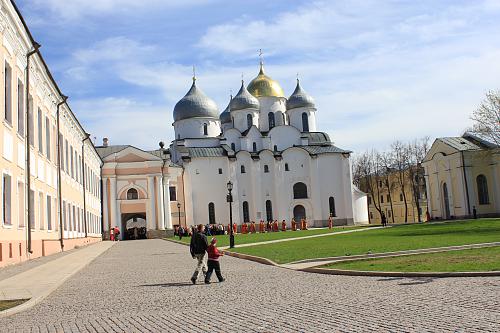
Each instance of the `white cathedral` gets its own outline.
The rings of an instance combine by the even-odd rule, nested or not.
[[[368,222],[366,196],[353,186],[350,163],[350,151],[341,149],[333,145],[328,134],[317,131],[314,99],[303,90],[298,79],[295,91],[287,99],[279,84],[266,75],[261,61],[259,74],[246,87],[243,81],[237,95],[233,97],[221,115],[215,102],[205,95],[197,85],[195,77],[189,91],[175,106],[173,113],[176,139],[171,143],[170,149],[172,162],[184,168],[185,198],[186,213],[192,223],[228,223],[229,209],[226,199],[228,180],[234,184],[233,193],[234,199],[233,220],[238,224],[251,221],[286,220],[306,218],[310,226],[326,226],[331,215],[336,225],[346,225]]]
[[[228,182],[233,184],[232,220],[238,225],[252,221],[285,220],[290,225],[292,218],[299,222],[304,217],[310,226],[326,226],[331,216],[335,225],[347,225],[368,223],[367,196],[352,185],[350,158],[351,152],[334,146],[327,134],[316,130],[315,101],[302,89],[298,80],[296,89],[287,99],[280,85],[265,74],[262,62],[258,76],[246,87],[243,81],[239,91],[230,101],[226,109],[221,114],[215,103],[200,90],[194,77],[190,90],[175,106],[173,111],[175,139],[167,150],[163,147],[154,151],[144,151],[129,145],[110,146],[107,139],[97,150],[104,164],[102,170],[103,194],[103,224],[105,233],[115,225],[126,231],[133,226],[142,227],[144,237],[161,237],[180,224],[187,226],[210,223],[229,224]]]

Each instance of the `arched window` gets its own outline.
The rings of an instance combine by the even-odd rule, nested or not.
[[[289,167],[288,163],[285,163],[285,171],[289,171]]]
[[[307,198],[307,187],[304,183],[300,182],[299,182],[295,184],[294,183],[293,189],[294,199],[300,199]]]
[[[253,125],[253,118],[251,114],[247,114],[247,125],[248,129],[252,127],[251,126]]]
[[[253,146],[252,144],[253,148],[253,152],[257,152],[257,146],[256,142],[253,142]]]
[[[268,115],[269,129],[273,129],[271,128],[275,127],[275,116],[273,112],[269,112]]]
[[[244,173],[246,173],[245,166],[243,165],[241,165],[241,171],[242,175]]]
[[[298,223],[301,219],[306,218],[306,212],[305,208],[301,205],[298,205],[294,207],[293,212],[294,218]]]
[[[209,223],[211,224],[215,224],[215,207],[214,203],[210,202],[208,206],[209,216]]]
[[[138,198],[138,191],[134,188],[130,188],[127,192],[127,200],[137,200]]]
[[[336,216],[335,203],[334,197],[329,197],[329,210],[330,216],[334,217]]]
[[[274,152],[277,152],[278,150],[278,149],[277,145],[274,145]]]
[[[267,200],[266,203],[266,215],[267,221],[271,221],[273,220],[272,203],[270,200]]]
[[[231,143],[231,148],[234,152],[236,150],[235,147],[236,149],[235,144],[236,143]]]
[[[489,196],[488,191],[487,180],[485,176],[483,175],[479,175],[476,179],[479,204],[489,204]]]
[[[302,122],[303,132],[309,132],[309,128],[308,117],[307,113],[303,112],[305,113],[302,113]]]
[[[249,206],[247,201],[244,201],[242,206],[243,208],[243,218],[244,222],[250,222],[249,211]]]
[[[204,135],[208,135],[208,126],[206,123],[203,125]]]

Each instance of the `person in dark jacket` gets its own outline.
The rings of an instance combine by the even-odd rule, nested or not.
[[[201,224],[197,226],[197,231],[192,236],[190,244],[190,249],[191,255],[193,259],[197,259],[197,266],[191,278],[192,283],[195,284],[198,277],[201,270],[204,276],[206,275],[207,267],[204,259],[206,251],[208,247],[208,242],[206,236],[203,232],[205,227]]]
[[[387,224],[387,219],[384,213],[382,211],[381,218],[381,223],[384,228]]]

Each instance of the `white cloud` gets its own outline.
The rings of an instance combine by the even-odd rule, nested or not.
[[[33,0],[33,5],[39,8],[43,8],[48,9],[58,16],[59,20],[65,21],[65,22],[86,17],[107,14],[130,13],[137,11],[144,11],[156,8],[171,8],[197,5],[206,3],[211,0],[144,0],[140,1],[134,0]]]

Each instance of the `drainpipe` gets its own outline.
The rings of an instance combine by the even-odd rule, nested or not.
[[[26,70],[26,117],[25,115],[27,127],[25,136],[26,162],[26,185],[27,191],[26,191],[28,199],[27,202],[27,226],[28,230],[27,237],[28,244],[27,245],[27,249],[28,253],[33,254],[32,243],[32,238],[31,231],[32,227],[31,222],[32,211],[34,207],[31,207],[31,202],[30,198],[31,190],[31,170],[30,166],[31,156],[30,142],[29,119],[30,121],[29,112],[29,63],[30,57],[38,53],[41,45],[35,42],[34,41],[32,50],[26,54],[26,63],[27,61]]]
[[[64,233],[63,227],[62,204],[62,190],[61,159],[61,144],[60,121],[60,110],[61,106],[67,103],[68,96],[62,95],[62,101],[57,104],[56,122],[57,126],[57,166],[58,176],[57,180],[58,184],[58,195],[59,221],[60,237],[60,241],[61,251],[65,250],[64,249],[64,237],[63,239]]]
[[[162,175],[162,193],[161,198],[162,198],[163,214],[164,224],[163,226],[166,230],[165,225],[167,221],[166,218],[166,213],[165,200],[164,195],[165,197],[165,183],[164,170],[166,162],[166,158],[164,158],[165,152],[164,145],[163,141],[159,143],[160,149],[160,153],[162,157],[163,162],[161,171]],[[170,205],[170,202],[166,203]]]
[[[468,214],[469,216],[471,215],[470,204],[469,194],[468,187],[466,172],[465,168],[464,153],[465,152],[461,151],[461,158],[463,173],[465,188],[466,193],[467,205]]]
[[[84,217],[83,215],[84,222],[84,226],[85,238],[89,237],[88,236],[87,218],[86,201],[86,187],[85,189],[86,184],[85,179],[86,181],[85,166],[85,141],[89,139],[90,135],[87,133],[85,133],[85,137],[82,141],[82,181],[83,199],[83,203]]]

